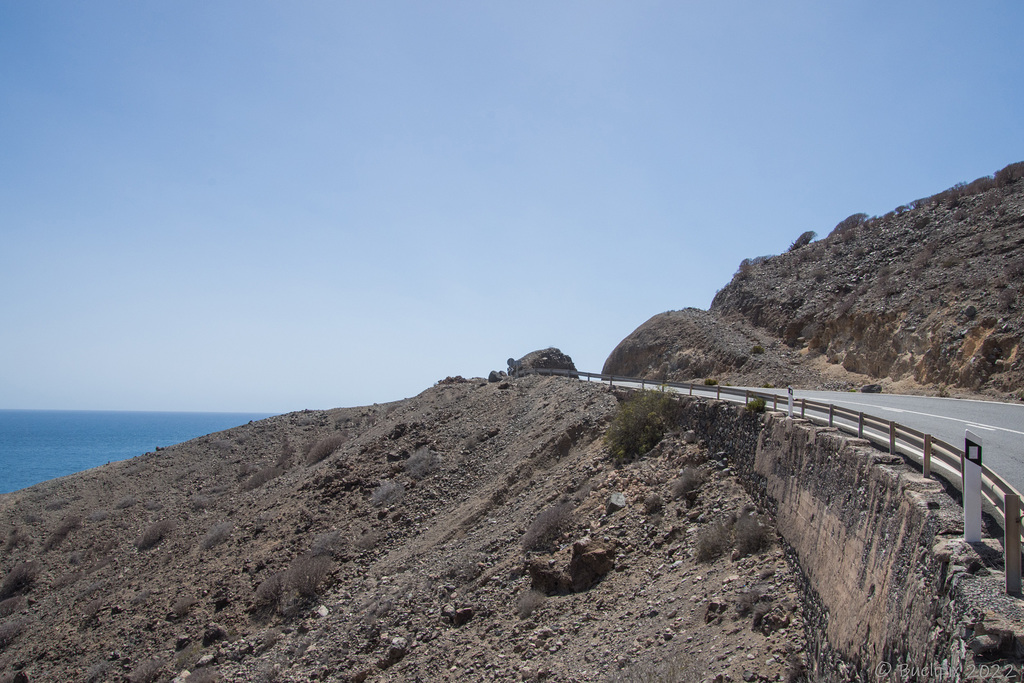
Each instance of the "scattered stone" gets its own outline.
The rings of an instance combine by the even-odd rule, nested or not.
[[[627,504],[626,498],[624,494],[620,492],[613,492],[608,498],[606,506],[606,514],[611,514],[625,508]]]
[[[409,646],[407,639],[403,637],[395,637],[390,640],[387,652],[383,658],[377,662],[378,667],[383,670],[388,668],[404,658],[408,652]]]

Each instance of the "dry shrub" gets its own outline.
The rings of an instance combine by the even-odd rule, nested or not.
[[[740,594],[737,599],[736,606],[736,611],[739,616],[744,617],[752,613],[755,605],[760,602],[763,596],[763,592],[759,588],[754,588]]]
[[[151,683],[157,680],[160,675],[163,665],[161,661],[155,658],[144,661],[131,672],[129,676],[130,683]]]
[[[0,585],[0,600],[19,594],[26,592],[30,589],[38,576],[39,572],[39,564],[36,560],[27,562],[22,562],[13,566]]]
[[[283,474],[284,470],[280,467],[275,465],[264,468],[251,475],[241,486],[241,491],[250,491],[255,489]]]
[[[691,466],[686,466],[680,472],[680,476],[672,483],[671,487],[672,495],[674,499],[686,498],[689,502],[695,499],[700,487],[705,480],[705,476],[703,472]]]
[[[125,509],[133,506],[137,504],[137,499],[134,497],[128,496],[130,497],[125,497],[118,501],[115,507],[118,509]]]
[[[353,545],[360,550],[369,550],[377,546],[380,541],[380,533],[373,529],[364,529],[353,536]]]
[[[532,615],[534,611],[540,607],[546,601],[546,596],[543,592],[532,589],[521,594],[517,601],[517,612],[520,617],[525,619]]]
[[[135,545],[138,550],[147,550],[159,544],[174,528],[174,523],[170,520],[165,519],[154,523],[147,527],[135,542]]]
[[[284,597],[287,587],[286,572],[278,572],[271,575],[257,586],[254,596],[254,611],[259,614],[266,615],[273,614],[280,606]]]
[[[524,534],[522,541],[523,549],[528,550],[537,549],[548,546],[554,542],[563,531],[572,522],[572,504],[566,500],[543,510],[528,528]]]
[[[25,597],[20,595],[17,595],[0,601],[0,618],[4,618],[21,611],[27,607],[27,601]]]
[[[77,515],[73,515],[64,519],[52,533],[43,546],[44,551],[48,551],[59,545],[67,536],[71,531],[81,526],[81,517]]]
[[[0,624],[0,652],[16,639],[29,623],[28,617],[20,617]]]
[[[808,245],[817,237],[817,233],[814,231],[806,231],[799,236],[789,247],[788,251],[792,252]]]
[[[646,661],[637,663],[616,674],[612,680],[622,683],[697,683],[703,680],[705,672],[686,650],[680,649],[664,661],[658,662]]]
[[[193,672],[185,679],[185,683],[215,683],[220,680],[221,680],[220,675],[216,668],[210,667],[203,667]]]
[[[72,571],[63,574],[54,579],[51,586],[55,589],[59,589],[73,585],[79,581],[84,575],[82,571]]]
[[[213,498],[209,496],[201,494],[195,494],[189,499],[194,510],[199,511],[207,509],[213,505]]]
[[[768,547],[770,542],[770,533],[758,514],[743,515],[735,524],[734,532],[736,541],[736,547],[740,554],[745,556],[754,554]]]
[[[418,480],[423,478],[435,469],[439,462],[439,458],[437,454],[430,450],[428,446],[422,446],[415,451],[407,460],[405,464],[405,470],[408,475],[414,479]]]
[[[133,605],[142,605],[149,601],[152,594],[150,590],[144,590],[134,594],[130,600]]]
[[[647,514],[653,514],[663,509],[664,505],[664,501],[660,494],[656,493],[651,493],[644,499],[644,509]]]
[[[17,527],[13,527],[9,533],[6,541],[4,547],[5,552],[10,552],[20,545],[28,545],[31,541],[31,537],[22,531]]]
[[[85,622],[90,622],[95,621],[103,603],[103,598],[96,598],[85,603],[82,607],[82,615]]]
[[[101,522],[107,520],[111,514],[109,510],[105,509],[97,509],[90,513],[88,517],[89,521],[94,522]]]
[[[198,601],[194,596],[183,596],[175,601],[174,605],[172,607],[172,611],[175,616],[179,618],[186,616],[190,610]]]
[[[699,562],[709,562],[719,557],[726,552],[730,546],[730,531],[729,524],[723,520],[719,520],[705,526],[698,532],[695,547],[695,559]]]
[[[341,532],[336,530],[332,530],[320,534],[316,536],[312,544],[310,552],[313,557],[334,557],[344,552],[345,542]]]
[[[212,548],[227,540],[233,530],[233,524],[230,522],[221,522],[211,527],[200,542],[200,549],[207,550]]]
[[[312,465],[318,463],[331,455],[344,445],[346,440],[343,434],[334,434],[323,438],[311,444],[308,448],[306,454],[306,465]]]
[[[302,598],[312,598],[318,596],[320,587],[326,580],[330,574],[333,563],[329,558],[322,556],[304,555],[295,560],[288,572],[288,582]]]
[[[107,680],[109,676],[111,667],[110,663],[106,661],[100,661],[90,667],[86,675],[86,683],[100,683]]]
[[[374,490],[371,496],[371,501],[374,505],[381,506],[389,506],[398,503],[404,495],[405,487],[401,482],[394,480],[390,480],[383,483]]]
[[[282,439],[281,452],[277,463],[276,464],[281,467],[287,469],[291,464],[296,452],[294,447],[291,443],[287,434],[285,434]]]

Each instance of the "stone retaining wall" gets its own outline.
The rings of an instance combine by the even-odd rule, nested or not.
[[[946,493],[942,482],[925,478],[901,457],[885,454],[866,441],[780,413],[754,414],[735,405],[683,398],[683,423],[704,441],[712,454],[727,458],[752,495],[770,516],[802,574],[811,665],[818,677],[828,680],[966,680],[986,673],[1015,671],[1019,680],[1024,653],[1024,614],[1020,600],[1003,595],[1001,544],[991,539],[973,546],[962,541],[962,510]]]

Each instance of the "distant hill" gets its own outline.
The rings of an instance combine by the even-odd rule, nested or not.
[[[744,260],[730,282],[715,297],[709,311],[674,311],[656,315],[623,340],[607,359],[604,372],[684,381],[712,377],[735,384],[765,384],[844,389],[879,382],[889,390],[913,393],[967,393],[1024,399],[1024,358],[1019,349],[1024,327],[1024,165],[1021,161],[988,176],[906,204],[879,218],[858,214],[841,221],[825,238],[814,242],[810,234],[801,235],[787,253]]]

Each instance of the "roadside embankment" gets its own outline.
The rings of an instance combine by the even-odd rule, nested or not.
[[[1024,650],[1024,610],[1020,599],[1004,595],[1001,542],[990,537],[976,545],[962,541],[962,511],[939,480],[924,477],[901,457],[880,452],[868,442],[779,413],[757,416],[741,408],[721,403],[684,399],[685,422],[706,442],[711,452],[728,458],[750,492],[776,520],[776,526],[803,578],[810,663],[821,678],[864,681],[933,679],[938,671],[944,680],[961,681],[982,673],[1014,673],[1019,681]]]

